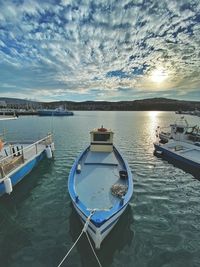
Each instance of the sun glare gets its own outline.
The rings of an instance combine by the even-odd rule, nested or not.
[[[156,83],[162,83],[163,81],[167,79],[168,75],[164,69],[157,69],[153,71],[151,75],[151,80]]]

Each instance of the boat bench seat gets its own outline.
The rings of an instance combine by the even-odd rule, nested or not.
[[[107,166],[105,165],[110,166],[118,166],[118,164],[110,163],[83,163],[86,165],[102,165]]]
[[[116,158],[114,153],[112,152],[104,152],[98,153],[100,152],[94,152],[90,151],[88,154],[86,159],[84,163],[86,165],[105,165],[114,166],[118,166],[118,162]]]

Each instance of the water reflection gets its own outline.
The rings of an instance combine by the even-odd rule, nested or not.
[[[35,187],[42,182],[42,177],[43,179],[46,174],[51,174],[52,169],[54,165],[54,160],[47,160],[46,158],[39,162],[39,165],[34,168],[28,175],[13,188],[13,192],[10,195],[6,194],[1,197],[1,203],[5,205],[8,208],[13,208],[17,205],[18,205],[25,200],[25,199],[30,197],[30,194]]]
[[[9,258],[6,257],[7,253],[13,254],[18,251],[25,246],[30,244],[30,240],[27,238],[28,232],[27,227],[20,223],[17,218],[20,206],[26,199],[30,197],[30,194],[33,190],[39,184],[41,180],[46,174],[51,172],[53,165],[52,161],[45,160],[40,162],[38,166],[32,170],[32,172],[25,177],[22,181],[15,186],[13,191],[11,195],[6,194],[1,197],[0,208],[1,241],[0,242],[1,251],[0,256],[0,261],[2,264],[2,266],[8,266]],[[13,239],[14,240],[18,240],[18,242],[9,242]]]
[[[118,251],[118,252],[122,251],[125,246],[131,246],[134,234],[131,229],[131,225],[133,225],[133,217],[131,209],[129,205],[122,215],[119,220],[115,226],[105,239],[101,245],[101,249],[96,251],[97,254],[100,261],[103,266],[109,266],[113,261],[115,252]],[[78,243],[77,245],[77,249],[79,253],[81,264],[81,266],[86,267],[90,266],[94,267],[98,266],[96,259],[95,259],[85,235],[84,235]],[[70,217],[70,233],[74,243],[78,236],[81,231],[83,226],[77,214],[73,208]],[[66,264],[65,266],[70,266]]]
[[[198,252],[200,236],[199,216],[200,212],[199,197],[199,181],[166,161],[153,156],[153,145],[156,126],[166,126],[175,121],[177,115],[173,112],[77,112],[73,118],[54,118],[55,138],[56,148],[55,161],[51,163],[45,160],[25,179],[15,189],[10,197],[0,199],[0,258],[1,266],[7,266],[12,267],[21,266],[56,266],[77,238],[83,226],[72,208],[70,198],[67,189],[67,178],[74,159],[89,141],[88,131],[103,124],[115,131],[115,144],[119,147],[129,164],[133,173],[134,183],[134,196],[131,205],[102,244],[102,249],[97,252],[103,267],[132,266],[136,267],[147,266],[197,266],[200,261],[200,257]],[[62,266],[81,266],[94,267],[98,266],[87,241],[84,237],[79,244],[74,248],[68,259]],[[22,132],[29,131],[26,137],[31,139],[36,126],[32,123],[36,118],[27,117],[17,120],[15,129],[19,134],[15,137],[20,139]],[[44,135],[52,120],[47,118],[38,118],[38,127]],[[189,116],[187,118],[190,124],[199,124],[199,117]],[[169,258],[177,259],[177,262],[169,262]],[[185,251],[180,255],[178,251]],[[165,254],[166,250],[169,254]]]
[[[143,147],[143,151],[145,151],[145,155],[149,155],[153,153],[153,144],[156,140],[156,129],[159,124],[159,116],[161,112],[157,111],[150,111],[146,113],[145,114],[145,118],[143,119],[144,123],[143,132],[141,133],[142,135],[142,139],[140,143]]]
[[[159,123],[158,116],[159,118],[159,114],[162,112],[156,111],[150,111],[146,114],[148,114],[148,119],[149,117],[150,121],[148,124],[148,129],[147,129],[151,136],[152,137],[150,138],[155,137],[155,131]]]

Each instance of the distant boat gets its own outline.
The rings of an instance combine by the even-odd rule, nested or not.
[[[0,109],[0,120],[10,120],[17,119],[18,117],[18,113],[14,110],[7,110],[3,109],[5,110]]]
[[[27,142],[21,141],[13,142],[3,141],[1,137],[0,142],[0,196],[6,193],[10,194],[13,190],[13,187],[25,177],[39,162],[45,155],[49,158],[52,158],[52,154],[54,150],[54,145],[52,135],[48,134],[47,136],[39,140],[32,142]],[[3,118],[7,120],[12,118]]]
[[[102,127],[102,128],[92,130],[90,133],[91,137],[91,143],[80,155],[75,161],[70,172],[68,182],[68,189],[74,207],[84,224],[90,216],[89,224],[87,230],[94,242],[97,249],[99,249],[102,241],[108,234],[117,222],[120,216],[126,208],[130,200],[133,193],[133,184],[131,171],[126,161],[121,154],[113,144],[113,132]]]
[[[59,107],[55,109],[44,109],[38,110],[38,115],[41,116],[71,116],[75,114],[73,112],[66,109],[61,108],[63,107]]]
[[[0,121],[3,120],[16,120],[18,117],[19,116],[13,115],[14,116],[10,115],[0,115]]]
[[[192,111],[184,111],[178,110],[180,111],[175,111],[176,114],[184,114],[189,115],[200,116],[200,110],[196,109]]]

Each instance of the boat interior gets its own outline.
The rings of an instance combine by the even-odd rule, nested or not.
[[[95,131],[91,133],[91,144],[87,151],[80,159],[78,165],[79,167],[75,174],[74,180],[75,186],[75,190],[77,195],[83,204],[90,209],[108,210],[112,208],[116,203],[120,202],[122,195],[113,194],[112,186],[117,186],[125,189],[128,185],[128,178],[126,174],[123,178],[121,174],[122,171],[126,172],[125,166],[123,161],[116,150],[113,146],[112,141],[112,136],[111,138],[108,136],[111,132],[106,131],[107,136],[106,137],[107,140],[99,136],[98,137],[98,141],[95,136]],[[102,134],[98,132],[98,135]]]
[[[81,172],[75,174],[75,189],[77,194],[84,205],[91,209],[111,209],[116,203],[120,201],[120,197],[113,195],[111,190],[112,186],[116,184],[127,185],[127,179],[120,178],[120,171],[124,169],[123,163],[118,160],[115,152],[95,152],[89,151],[83,157],[79,163],[81,166]]]

